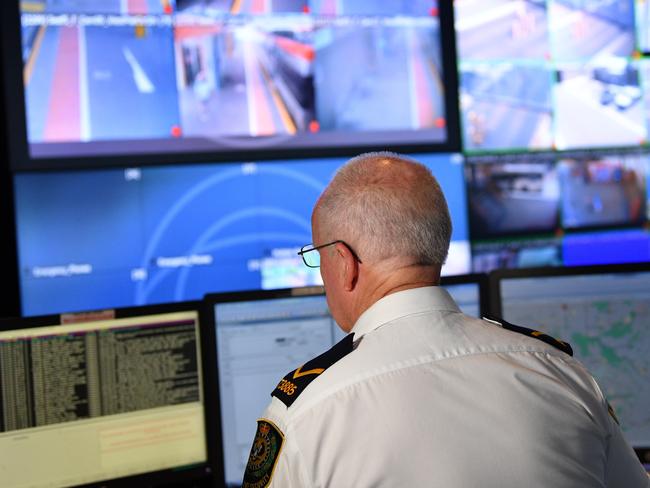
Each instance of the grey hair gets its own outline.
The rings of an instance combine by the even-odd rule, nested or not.
[[[363,154],[352,159],[340,168],[320,198],[315,211],[320,225],[328,239],[342,239],[352,246],[362,260],[376,261],[396,257],[407,257],[422,265],[443,265],[447,257],[452,229],[447,203],[438,182],[426,166],[410,158],[390,152],[376,152]]]

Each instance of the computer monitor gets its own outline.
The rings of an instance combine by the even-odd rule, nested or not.
[[[460,104],[463,144],[466,151],[487,151],[572,149],[594,147],[638,146],[647,143],[648,119],[644,107],[644,80],[648,64],[640,58],[638,49],[647,50],[646,30],[647,9],[641,3],[635,14],[635,0],[600,1],[596,0],[498,0],[478,3],[471,0],[455,0],[454,5],[458,55]]]
[[[176,304],[26,318],[4,319],[0,322],[0,469],[3,486],[22,487],[64,487],[99,483],[103,486],[151,486],[177,482],[210,483],[212,470],[208,461],[202,381],[198,302],[184,302]]]
[[[498,268],[616,264],[650,260],[650,235],[643,225],[647,222],[649,162],[647,151],[637,148],[575,151],[472,155],[465,158],[466,192],[468,196],[468,219],[472,245],[472,271],[485,272]]]
[[[627,439],[646,463],[650,462],[650,354],[650,263],[612,266],[522,269],[496,271],[490,274],[491,313],[514,324],[537,329],[557,338],[567,341],[573,346],[574,356],[586,366],[595,377],[608,400],[615,410]]]
[[[216,371],[206,371],[206,382],[219,387],[206,387],[208,408],[218,419],[218,425],[211,427],[220,433],[225,486],[240,486],[255,432],[256,421],[270,401],[270,394],[277,383],[285,374],[330,348],[345,336],[330,314],[323,288],[318,287],[301,288],[206,295],[204,300],[205,330],[203,351],[208,358],[216,354]],[[482,276],[472,275],[443,278],[443,284],[456,299],[460,307],[468,313],[477,313],[480,308]],[[218,394],[213,398],[209,396],[211,392]]]
[[[12,165],[18,169],[77,167],[119,162],[130,156],[144,157],[153,163],[215,158],[229,160],[283,154],[351,154],[362,148],[400,147],[413,149],[458,149],[457,120],[451,5],[430,0],[386,2],[339,0],[335,2],[296,0],[253,2],[170,0],[142,2],[101,2],[94,0],[10,0],[1,4],[4,40],[2,55],[12,135]]]
[[[312,239],[310,217],[317,198],[346,159],[342,158],[311,158],[307,159],[234,163],[180,164],[93,170],[25,172],[14,175],[17,240],[22,315],[40,315],[67,311],[130,306],[201,299],[206,293],[321,285],[319,271],[305,267],[297,252]],[[455,153],[416,154],[416,159],[430,168],[445,193],[454,225],[449,254],[442,274],[469,273],[470,259],[462,156]]]

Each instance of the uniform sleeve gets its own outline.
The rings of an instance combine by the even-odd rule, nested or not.
[[[608,446],[606,470],[606,487],[650,488],[650,477],[643,467],[631,446],[626,441],[619,426],[612,418],[609,419],[611,436],[609,439]]]
[[[268,488],[306,488],[313,485],[306,479],[304,467],[300,461],[299,453],[296,448],[295,444],[291,438],[285,438],[285,443],[284,448],[279,457],[274,475]]]
[[[299,451],[296,444],[296,440],[292,434],[290,424],[287,420],[288,414],[287,408],[274,397],[271,403],[257,422],[257,427],[244,476],[242,488],[307,488],[311,486],[300,459]]]

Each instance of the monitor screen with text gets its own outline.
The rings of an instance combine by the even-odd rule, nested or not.
[[[20,319],[3,321],[0,333],[0,469],[3,486],[22,487],[62,487],[164,473],[164,479],[174,479],[174,472],[202,474],[208,473],[202,385],[198,313],[195,309],[118,318],[110,314],[97,320],[68,323],[64,320],[44,326],[28,327]]]

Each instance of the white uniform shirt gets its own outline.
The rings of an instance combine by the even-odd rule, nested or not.
[[[569,487],[649,487],[650,480],[607,409],[606,401],[591,375],[573,358],[543,342],[464,315],[443,288],[425,287],[394,293],[378,301],[360,317],[353,330],[356,349],[324,371],[304,389],[289,408],[275,396],[262,416],[284,436],[269,486],[286,488],[331,487],[335,488],[398,487]]]

